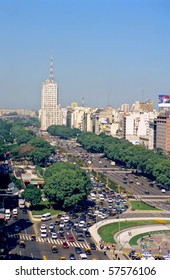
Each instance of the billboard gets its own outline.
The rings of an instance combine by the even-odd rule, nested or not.
[[[160,94],[162,95],[159,95],[158,107],[160,108],[164,107],[165,108],[170,108],[170,95]]]
[[[109,118],[100,118],[99,121],[103,124],[109,124]]]

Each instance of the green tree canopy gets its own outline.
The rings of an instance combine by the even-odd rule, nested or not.
[[[90,190],[90,180],[85,171],[82,170],[72,164],[66,163],[56,163],[49,167],[45,173],[45,180],[44,193],[51,203],[56,203],[63,208],[69,208],[74,207],[80,202],[85,200]]]
[[[71,129],[63,125],[53,125],[49,126],[47,130],[50,134],[54,136],[58,136],[63,139],[65,139],[76,138],[78,134],[81,134],[81,131],[80,130],[75,128]]]
[[[40,204],[41,198],[41,190],[35,186],[31,184],[27,185],[27,186],[22,194],[22,198],[23,198],[33,206],[38,204],[39,202]]]

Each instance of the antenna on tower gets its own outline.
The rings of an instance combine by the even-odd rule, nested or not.
[[[84,97],[82,97],[82,107],[84,107]]]
[[[53,57],[52,52],[51,50],[50,64],[50,75],[49,79],[53,81],[54,79],[54,74],[53,71],[54,73],[53,68]]]

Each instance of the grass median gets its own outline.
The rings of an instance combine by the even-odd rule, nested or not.
[[[148,211],[152,210],[153,212],[153,210],[158,211],[160,211],[160,209],[150,205],[142,201],[137,200],[131,201],[133,200],[129,201],[131,206],[131,210],[135,211],[136,210]]]
[[[151,225],[160,224],[160,225],[165,224],[169,224],[170,222],[170,221],[166,220],[157,219],[155,220],[142,220],[128,221],[124,221],[116,222],[102,226],[98,229],[98,233],[103,241],[107,243],[115,243],[116,245],[116,240],[114,239],[114,235],[120,231],[127,229],[129,229],[132,227],[143,226],[147,225]]]

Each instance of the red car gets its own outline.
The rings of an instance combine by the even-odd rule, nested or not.
[[[63,247],[64,249],[68,249],[69,247],[69,246],[67,242],[63,242]]]
[[[70,242],[74,242],[75,240],[73,236],[69,236],[68,239]]]

